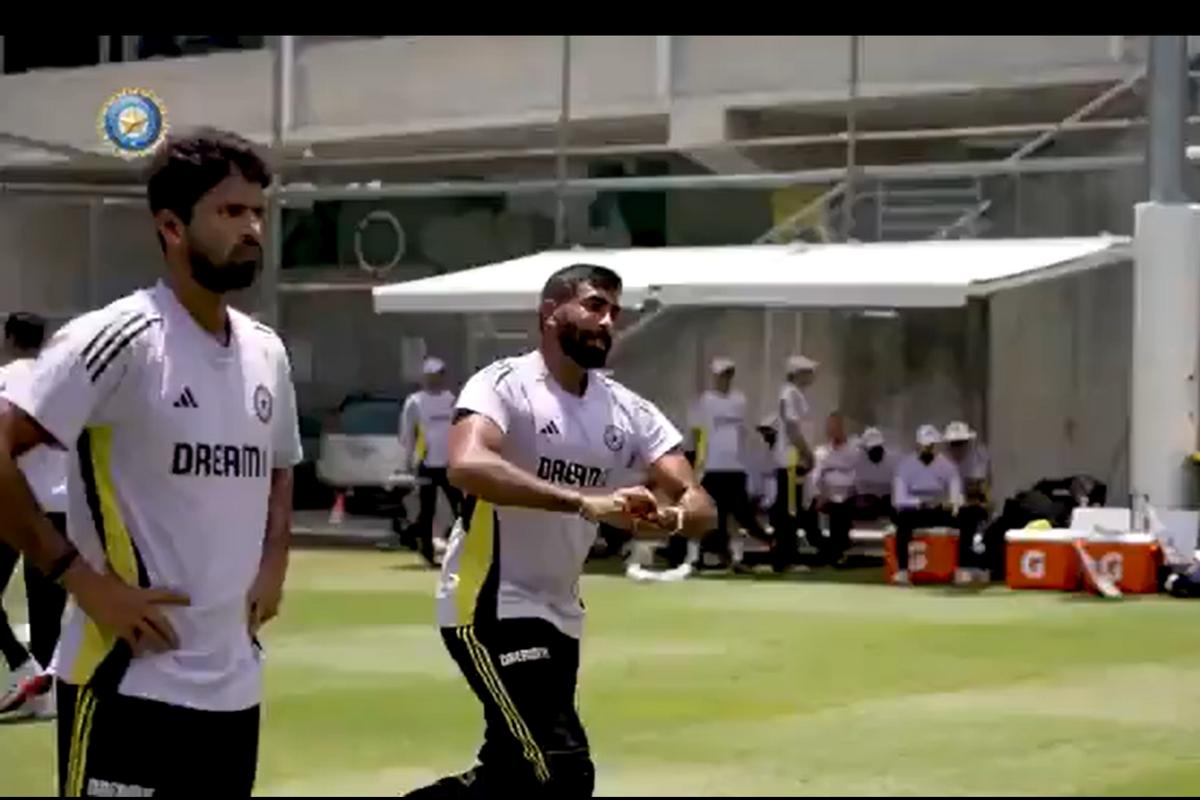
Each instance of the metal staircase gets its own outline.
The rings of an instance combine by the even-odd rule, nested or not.
[[[984,196],[982,182],[974,178],[952,178],[938,181],[890,181],[878,183],[874,194],[875,238],[880,241],[956,238],[971,238],[983,235],[990,226],[986,213],[992,202]]]
[[[984,196],[982,183],[978,177],[921,180],[890,180],[855,187],[851,195],[853,225],[848,237],[862,241],[937,239],[981,236],[992,226],[986,216],[992,202]],[[847,199],[848,185],[843,179],[803,208],[780,221],[754,240],[755,244],[788,242],[798,238],[827,242],[840,240],[838,221],[842,216],[842,205]],[[1055,124],[1050,126],[997,163],[1013,165],[1042,149],[1070,125],[1078,123],[1135,87],[1146,75],[1146,67],[1140,67]]]

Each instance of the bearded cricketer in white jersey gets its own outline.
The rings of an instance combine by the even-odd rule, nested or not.
[[[251,286],[262,264],[264,193],[271,173],[249,142],[233,134],[204,130],[165,142],[151,165],[147,196],[167,267],[165,280],[64,325],[38,356],[30,376],[0,398],[0,535],[72,596],[53,670],[57,676],[60,792],[68,796],[250,795],[256,774],[262,680],[258,628],[277,613],[283,589],[290,532],[291,468],[301,458],[294,394],[286,351],[273,330],[227,306],[226,293]],[[67,538],[60,535],[41,512],[16,465],[17,457],[41,443],[69,450]]]
[[[579,579],[599,521],[658,538],[674,532],[697,538],[715,527],[715,510],[681,451],[681,435],[654,405],[597,371],[606,361],[620,307],[621,279],[602,266],[579,264],[560,269],[544,284],[539,311],[540,347],[524,356],[499,360],[474,375],[461,391],[450,436],[449,479],[465,493],[464,510],[447,551],[438,592],[438,619],[444,642],[485,710],[484,741],[474,768],[408,794],[415,798],[543,797],[564,798],[591,797],[594,787],[594,766],[576,706],[576,685],[584,610],[579,595]],[[648,486],[633,485],[646,475]]]

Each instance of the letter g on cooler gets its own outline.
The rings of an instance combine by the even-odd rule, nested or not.
[[[926,542],[922,541],[913,541],[909,543],[909,563],[911,571],[918,572],[927,568],[928,564]]]
[[[1046,554],[1043,550],[1032,549],[1022,553],[1020,561],[1020,572],[1027,578],[1034,580],[1041,580],[1045,578],[1046,572]]]

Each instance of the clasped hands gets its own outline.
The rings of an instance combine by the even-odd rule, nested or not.
[[[664,535],[676,532],[682,527],[683,510],[679,505],[666,505],[646,486],[634,486],[603,493],[580,495],[579,512],[587,520],[631,531],[636,535]]]

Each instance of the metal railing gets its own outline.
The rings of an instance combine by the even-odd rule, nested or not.
[[[958,173],[956,176],[980,178],[988,174],[1021,174],[1029,164],[1053,159],[1027,159],[1065,132],[1083,130],[1119,130],[1147,124],[1145,119],[1100,120],[1088,121],[1084,119],[1130,90],[1146,77],[1146,68],[1139,68],[1080,107],[1057,123],[1042,127],[1038,135],[995,163],[995,169]],[[756,239],[755,243],[788,241],[789,237],[814,226],[804,222],[815,216],[819,219],[831,213],[833,203],[847,193],[848,185],[844,179],[803,208],[781,221]],[[931,238],[942,239],[968,229],[981,219],[991,207],[991,200],[979,196],[976,202],[964,209],[959,217],[932,232]],[[866,140],[871,134],[855,134],[851,131],[843,135],[859,141]],[[1004,127],[1028,130],[1028,126],[992,126],[993,129]],[[952,177],[943,171],[940,176],[928,174],[923,178]],[[862,171],[848,168],[846,174],[862,175]],[[883,178],[884,171],[875,169],[874,174]],[[877,233],[882,236],[882,219]],[[851,203],[851,213],[858,203]],[[853,229],[851,224],[842,231]],[[892,173],[897,179],[903,176]],[[918,179],[915,175],[907,179]]]

